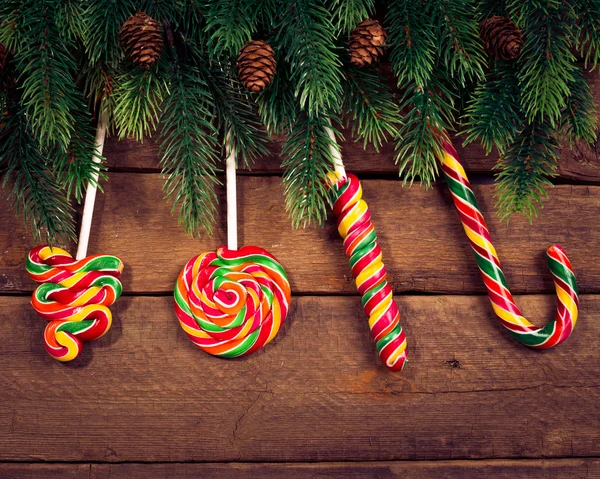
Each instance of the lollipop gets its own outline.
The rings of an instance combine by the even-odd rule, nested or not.
[[[94,255],[86,257],[87,247],[89,240],[98,176],[96,172],[95,179],[88,184],[80,233],[76,260],[67,252],[59,248],[44,245],[34,248],[28,255],[26,266],[29,276],[35,281],[42,284],[36,288],[32,296],[32,306],[41,317],[49,321],[44,333],[44,344],[49,354],[56,359],[64,362],[72,360],[77,357],[82,347],[82,342],[98,339],[108,331],[112,323],[112,316],[108,307],[118,299],[122,291],[120,276],[123,269],[123,263],[118,257],[106,255]],[[106,114],[102,114],[98,124],[96,139],[96,150],[99,158],[102,153],[106,129]]]
[[[559,245],[550,246],[547,251],[547,261],[553,277],[558,300],[556,318],[542,328],[537,327],[523,317],[510,292],[484,218],[481,213],[467,176],[460,162],[456,151],[445,134],[443,153],[441,160],[444,174],[466,234],[473,250],[492,306],[502,325],[506,327],[519,342],[533,348],[550,348],[563,342],[572,332],[578,317],[578,291],[576,279],[567,255]]]
[[[206,252],[192,258],[181,271],[174,290],[175,310],[181,326],[193,343],[207,353],[224,358],[232,358],[247,355],[259,349],[268,343],[276,336],[288,313],[291,296],[291,290],[287,276],[281,264],[270,253],[259,247],[247,245],[237,250],[237,224],[235,170],[235,150],[228,146],[229,153],[226,159],[228,231],[228,247],[220,246],[216,252]]]
[[[345,173],[333,131],[329,129],[331,151],[335,161],[335,171],[329,175],[335,199],[333,210],[337,218],[338,230],[344,241],[344,249],[349,260],[352,273],[355,278],[357,288],[362,297],[362,306],[369,319],[369,325],[381,360],[390,370],[397,371],[402,370],[407,361],[406,337],[399,323],[400,315],[398,308],[393,298],[393,292],[387,280],[387,272],[382,260],[382,254],[367,203],[362,198],[362,187],[356,175]]]

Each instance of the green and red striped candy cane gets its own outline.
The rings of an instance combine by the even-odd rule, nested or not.
[[[493,308],[501,323],[523,344],[533,348],[550,348],[559,344],[569,337],[573,330],[578,317],[578,290],[575,276],[568,258],[563,249],[558,245],[550,246],[547,251],[547,261],[554,280],[558,301],[556,319],[552,321],[542,328],[537,327],[524,318],[511,295],[488,229],[480,210],[466,174],[458,158],[457,152],[446,137],[443,144],[442,168],[463,226],[472,248]]]

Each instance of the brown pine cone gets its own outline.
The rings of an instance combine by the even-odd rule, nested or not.
[[[378,21],[370,19],[366,19],[357,26],[351,33],[349,43],[350,61],[353,65],[361,67],[377,62],[383,54],[383,48],[385,44],[387,33],[383,28]]]
[[[484,44],[486,51],[493,57],[503,60],[513,60],[519,57],[524,43],[521,32],[510,18],[496,16],[492,16],[484,21],[481,25],[480,30],[480,37]]]
[[[238,76],[245,88],[252,92],[260,92],[269,85],[276,71],[276,66],[275,53],[271,46],[266,42],[262,40],[251,40],[242,48],[237,60],[237,68]]]
[[[8,56],[8,52],[6,48],[3,44],[0,43],[0,74],[3,72],[7,62]]]
[[[158,59],[163,46],[163,40],[161,27],[159,23],[141,11],[136,14],[128,18],[121,28],[120,33],[120,42],[128,57],[132,60],[134,64],[146,69],[155,64]]]

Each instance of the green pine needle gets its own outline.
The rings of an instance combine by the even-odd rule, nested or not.
[[[537,214],[538,208],[547,195],[546,188],[552,186],[549,177],[553,176],[558,158],[558,143],[554,135],[554,128],[548,123],[532,123],[516,136],[514,140],[502,155],[497,168],[501,170],[497,177],[497,207],[502,218],[507,219],[514,213],[522,213],[531,221]]]
[[[218,146],[214,135],[216,131],[211,122],[212,100],[206,83],[202,78],[197,68],[186,65],[181,65],[175,61],[170,70],[170,94],[164,102],[160,125],[160,154],[163,173],[167,178],[164,187],[167,197],[173,201],[173,213],[179,205],[179,222],[187,233],[193,236],[199,236],[202,228],[211,235],[214,225],[217,201],[215,186],[218,182],[216,175],[216,161],[218,153]]]
[[[344,109],[347,125],[351,125],[353,137],[358,141],[362,140],[365,147],[370,142],[378,152],[380,147],[389,137],[394,138],[398,135],[398,127],[400,123],[400,110],[390,89],[381,79],[381,75],[378,71],[352,67],[347,67],[344,86]]]
[[[571,147],[574,141],[582,140],[593,146],[597,138],[598,119],[596,115],[596,107],[592,90],[586,78],[580,68],[574,74],[575,81],[570,85],[571,94],[566,101],[566,107],[563,111],[562,118],[562,125],[569,139]]]
[[[576,0],[571,3],[573,3],[578,21],[575,27],[578,34],[577,38],[578,50],[584,59],[586,69],[589,65],[594,70],[600,61],[600,0]]]
[[[516,72],[510,63],[498,62],[493,68],[485,82],[478,85],[466,109],[465,116],[467,124],[465,145],[477,140],[481,142],[487,153],[491,152],[493,145],[500,151],[504,150],[523,126],[517,77]]]
[[[203,7],[206,20],[205,32],[207,33],[209,49],[212,55],[219,56],[225,53],[237,57],[241,49],[251,38],[257,27],[257,15],[260,2],[253,0],[208,0]]]
[[[375,0],[330,0],[329,10],[334,13],[332,22],[338,34],[348,35],[356,28],[358,24],[372,15],[375,9]]]
[[[329,126],[328,120],[323,115],[312,117],[302,114],[293,126],[283,145],[282,151],[284,174],[283,182],[286,208],[291,218],[294,228],[323,225],[327,217],[329,197],[329,188],[326,174],[334,169],[334,162],[330,149],[332,142],[327,130]]]

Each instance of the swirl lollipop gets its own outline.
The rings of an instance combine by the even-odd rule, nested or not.
[[[35,281],[42,284],[36,288],[32,296],[32,306],[41,317],[49,321],[44,333],[44,345],[49,354],[57,360],[65,362],[75,359],[81,350],[82,342],[98,339],[108,331],[112,323],[112,316],[108,307],[118,299],[122,291],[120,276],[123,269],[123,263],[118,257],[106,255],[94,255],[86,257],[96,193],[98,176],[96,171],[95,179],[88,184],[80,233],[76,260],[67,252],[59,248],[44,245],[34,248],[28,255],[26,266],[29,276]],[[96,137],[96,156],[101,157],[106,130],[106,113],[100,116]]]
[[[237,224],[235,170],[235,150],[230,146],[226,162],[228,229],[228,247],[220,246],[216,252],[206,252],[192,258],[181,271],[174,290],[175,310],[181,326],[193,343],[209,354],[225,358],[232,358],[247,355],[259,349],[268,343],[276,336],[288,313],[291,296],[291,290],[287,276],[281,264],[267,250],[254,246],[247,246],[237,249]]]
[[[399,323],[400,315],[398,308],[393,298],[393,292],[387,280],[387,272],[382,260],[382,254],[367,203],[362,198],[362,188],[357,176],[345,172],[333,130],[327,129],[331,140],[330,150],[334,159],[335,171],[329,174],[335,201],[333,207],[337,220],[338,230],[344,241],[344,249],[349,260],[352,273],[355,278],[357,288],[362,297],[362,306],[369,319],[369,326],[382,362],[391,370],[396,371],[402,370],[407,361],[406,336]]]

